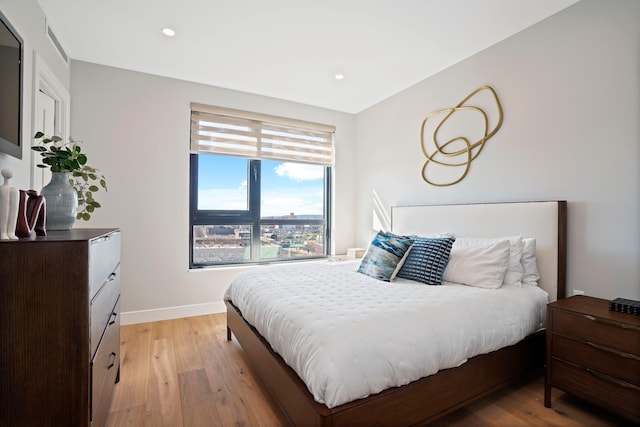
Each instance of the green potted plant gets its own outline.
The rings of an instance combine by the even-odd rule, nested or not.
[[[52,183],[57,179],[62,185],[66,179],[77,195],[77,202],[74,219],[88,221],[95,209],[101,207],[100,203],[95,199],[94,194],[101,189],[107,190],[106,178],[96,169],[87,164],[87,155],[83,153],[78,141],[69,138],[69,142],[63,142],[62,138],[55,136],[48,137],[42,132],[37,132],[34,137],[39,142],[30,148],[42,155],[42,163],[36,166],[40,168],[49,168],[52,173]],[[58,192],[47,191],[51,183],[43,188],[42,193],[47,201],[47,229],[67,229],[72,227],[73,221],[68,226],[69,219],[66,220],[64,225],[57,225],[54,219],[50,221],[50,213],[55,214],[58,209],[57,203],[65,199],[63,204],[73,204],[72,200]]]

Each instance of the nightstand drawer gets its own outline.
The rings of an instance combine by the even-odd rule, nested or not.
[[[553,385],[557,387],[609,409],[614,410],[637,422],[640,422],[640,388],[624,382],[610,378],[596,371],[584,369],[558,360],[552,359]]]
[[[120,266],[112,273],[100,289],[91,303],[90,334],[90,341],[91,355],[93,355],[108,324],[113,322],[119,315],[118,311],[114,310],[114,306],[119,296],[120,290]]]
[[[117,377],[120,365],[119,355],[120,351],[119,347],[120,343],[120,326],[119,319],[116,319],[114,323],[108,325],[101,342],[91,363],[91,384],[92,394],[91,417],[92,425],[104,427],[113,393],[113,386]],[[114,309],[114,311],[119,311],[119,300]]]
[[[626,325],[612,322],[590,315],[569,313],[559,310],[554,313],[553,320],[553,332],[573,337],[573,338],[601,345],[625,352],[640,356],[640,340],[638,340],[638,335],[639,329],[630,325]]]
[[[610,376],[630,383],[640,387],[640,356],[630,354],[592,343],[575,340],[561,335],[554,335],[552,342],[552,352],[554,357],[565,360],[585,368],[590,368]]]
[[[114,231],[91,241],[89,261],[90,261],[89,271],[90,279],[90,293],[89,298],[92,300],[104,282],[114,270],[120,262],[120,244],[121,239],[119,231]]]

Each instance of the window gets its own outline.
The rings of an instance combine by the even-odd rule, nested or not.
[[[331,169],[333,162],[333,127],[257,114],[193,104],[191,124],[190,193],[190,268],[229,264],[256,263],[327,257],[330,238],[330,207]]]

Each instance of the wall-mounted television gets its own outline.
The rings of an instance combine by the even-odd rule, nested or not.
[[[23,41],[4,15],[0,11],[0,152],[5,153],[18,158],[22,158],[22,91]]]

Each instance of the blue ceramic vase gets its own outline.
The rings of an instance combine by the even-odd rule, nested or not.
[[[46,230],[68,230],[72,228],[75,222],[78,206],[78,199],[76,191],[69,181],[70,172],[52,172],[51,181],[42,188],[41,195],[44,196],[46,203]]]

